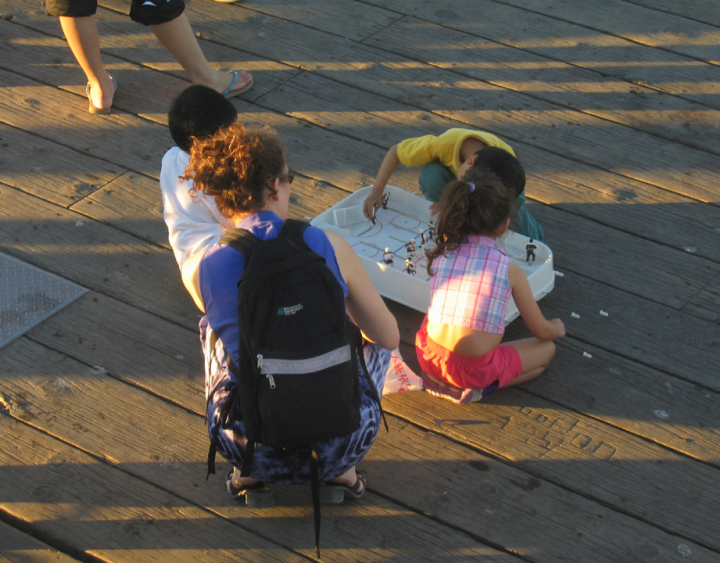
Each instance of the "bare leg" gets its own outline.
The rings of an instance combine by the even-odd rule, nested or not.
[[[231,83],[233,78],[231,74],[212,68],[205,57],[199,45],[185,14],[183,13],[178,17],[166,23],[150,26],[156,36],[177,60],[188,74],[190,79],[193,83],[207,86],[223,93]],[[238,78],[233,90],[239,89],[247,85],[251,79],[250,74],[244,71],[238,71]]]
[[[507,345],[514,347],[520,355],[522,361],[523,373],[506,384],[505,387],[518,385],[531,380],[539,376],[547,367],[555,354],[556,347],[552,340],[541,340],[534,338],[530,338],[521,340],[508,342]]]
[[[85,73],[88,81],[91,85],[90,94],[93,106],[100,109],[109,108],[112,104],[113,96],[115,91],[114,86],[103,66],[101,60],[98,29],[94,17],[70,17],[62,16],[59,18],[61,27],[75,58]]]

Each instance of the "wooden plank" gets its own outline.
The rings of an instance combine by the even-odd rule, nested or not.
[[[205,3],[195,7],[192,18],[195,28],[203,32],[207,29],[219,41],[324,75],[357,88],[372,92],[494,132],[510,140],[519,139],[580,161],[588,163],[707,202],[715,203],[714,184],[718,166],[710,155],[581,113],[563,110],[554,105],[478,81],[469,82],[459,75],[374,48],[365,46],[266,15],[259,22],[255,13],[238,6],[212,6],[212,15]],[[232,10],[233,23],[218,22],[225,10]],[[587,129],[593,129],[593,135],[587,135]]]
[[[0,123],[0,147],[2,147],[2,182],[36,196],[66,207],[79,200],[111,181],[123,172],[122,168],[67,148],[61,145],[27,133],[22,130]]]
[[[158,178],[162,155],[173,144],[165,127],[157,127],[153,122],[117,112],[99,119],[78,107],[68,119],[65,106],[77,105],[77,97],[37,83],[16,74],[8,74],[0,70],[0,80],[7,79],[8,83],[19,82],[33,93],[27,110],[17,111],[15,88],[5,88],[0,95],[0,113],[5,122],[31,131],[37,129],[39,135],[119,165],[126,169]],[[270,112],[242,100],[234,99],[242,121],[275,127],[285,141],[292,167],[310,178],[354,189],[366,185],[369,179],[374,177],[376,164],[382,160],[383,152],[375,147],[343,138],[334,133],[308,123]],[[179,80],[164,73],[150,73],[143,78],[143,93],[150,88],[165,105],[181,88],[172,93],[173,84],[180,84]],[[63,132],[69,118],[70,123],[88,133],[81,136],[66,136]],[[49,128],[45,111],[62,116],[64,125],[57,123]],[[144,112],[148,118],[164,124],[166,115],[135,109]],[[317,165],[324,166],[324,174],[319,174]],[[143,61],[143,52],[139,51],[138,60]],[[312,157],[312,165],[303,165]],[[75,118],[84,123],[75,125]],[[46,64],[53,64],[49,57]]]
[[[280,507],[257,515],[246,509],[234,510],[229,499],[219,500],[223,495],[218,478],[214,479],[214,490],[193,490],[200,479],[207,439],[204,432],[195,431],[203,420],[100,374],[87,378],[87,367],[22,338],[2,353],[5,375],[0,377],[0,384],[10,414],[111,462],[120,464],[127,472],[231,518],[242,511],[246,528],[289,547],[296,547],[295,538],[301,542],[301,521],[289,518],[304,496],[298,487],[277,488]],[[629,538],[642,538],[662,547],[678,540],[635,519],[639,510],[644,521],[675,529],[656,515],[646,514],[645,504],[636,505],[637,500],[651,494],[654,509],[663,513],[668,501],[663,494],[640,489],[621,504],[628,517],[585,500],[584,495],[593,494],[593,487],[583,486],[583,495],[571,494],[545,482],[538,494],[523,497],[513,483],[541,482],[517,469],[497,484],[509,497],[497,501],[505,506],[492,525],[483,522],[461,525],[473,513],[472,494],[482,494],[486,483],[461,480],[447,463],[468,456],[487,464],[489,460],[428,436],[424,447],[417,448],[419,430],[401,426],[402,430],[382,437],[377,447],[382,462],[372,474],[382,473],[386,463],[403,466],[405,461],[396,454],[411,451],[427,465],[427,470],[392,472],[385,482],[387,491],[396,479],[406,480],[409,472],[416,482],[401,486],[403,503],[417,504],[418,484],[431,480],[456,503],[465,496],[461,504],[448,511],[447,522],[497,543],[505,522],[537,521],[534,514],[528,514],[527,505],[538,505],[554,515],[534,530],[522,525],[506,532],[500,545],[532,545],[532,552],[522,553],[540,561],[557,562],[558,549],[582,554],[581,560],[591,560],[596,545],[592,535],[600,518],[604,523],[606,540],[617,549],[627,549]],[[672,505],[680,519],[689,511],[696,515],[685,523],[693,535],[683,528],[677,528],[684,539],[712,543],[711,523],[695,523],[692,518],[708,520],[707,508],[716,500],[706,492],[699,503],[696,488],[707,486],[718,474],[702,465],[685,460],[686,492],[693,501],[686,507],[673,496]],[[352,518],[354,533],[348,535],[347,524],[340,524],[340,537],[334,537],[335,525],[324,535],[329,549],[340,540],[345,548],[357,548],[355,534],[365,542],[378,543],[376,526],[357,522],[357,512],[348,515],[340,506],[325,518]],[[396,522],[393,514],[393,534],[397,534],[398,547],[413,548],[414,553],[403,552],[405,560],[423,553],[428,562],[453,543],[426,537],[424,544],[433,544],[434,553],[407,537],[406,525],[422,526],[424,518],[408,514],[410,522]],[[577,442],[586,435],[608,439],[608,430],[590,428],[580,420],[571,428],[562,427],[565,440]],[[615,458],[668,459],[668,454],[653,452],[653,446],[624,452],[620,445]],[[651,479],[653,491],[667,483],[670,475],[661,469],[644,473]],[[97,401],[103,403],[102,425],[98,425]],[[381,534],[380,547],[391,550],[386,534]],[[359,507],[384,520],[389,514],[375,514],[364,505]],[[131,446],[142,439],[142,452]],[[168,467],[168,471],[157,471],[157,462]],[[612,436],[614,443],[625,441],[622,436]],[[585,473],[588,479],[595,473],[590,467]],[[445,522],[444,511],[434,514]],[[196,472],[195,476],[187,475],[187,468]],[[420,485],[424,496],[429,488]]]
[[[530,203],[527,208],[537,220],[547,228],[546,242],[553,250],[554,268],[588,277],[602,283],[675,308],[680,308],[717,275],[720,264],[699,258],[688,252],[682,252],[629,235],[566,212],[548,207]],[[635,264],[635,268],[619,268],[619,264]]]
[[[719,64],[716,46],[720,40],[720,30],[704,23],[650,9],[622,0],[613,0],[598,2],[591,1],[579,6],[571,0],[501,0],[506,4],[512,5],[574,23],[596,30],[628,39],[635,42],[715,64]]]
[[[72,206],[72,210],[112,226],[115,228],[166,248],[170,248],[167,228],[163,218],[162,199],[157,180],[136,173],[128,172],[85,199]],[[296,176],[291,197],[289,216],[294,218],[303,219],[316,216],[348,195],[348,193],[322,182]]]
[[[14,345],[14,353],[5,356],[5,363],[10,369],[9,377],[22,375],[22,378],[21,390],[4,388],[6,397],[16,397],[22,395],[25,401],[45,411],[45,401],[51,401],[56,414],[51,423],[34,422],[42,427],[89,450],[120,463],[143,464],[144,455],[157,458],[163,461],[178,464],[182,463],[187,455],[191,455],[187,448],[201,450],[203,445],[180,431],[175,433],[175,440],[179,440],[185,447],[180,447],[159,436],[154,437],[152,432],[145,432],[143,440],[146,445],[146,452],[138,459],[136,455],[131,455],[129,460],[119,458],[118,450],[125,447],[122,440],[114,440],[112,445],[100,445],[103,441],[100,436],[90,436],[97,431],[91,428],[89,418],[95,416],[92,406],[85,407],[84,402],[92,402],[82,397],[112,397],[121,391],[112,392],[115,386],[110,382],[104,382],[102,375],[92,379],[92,384],[86,384],[87,377],[81,376],[77,378],[81,382],[76,382],[76,378],[72,374],[74,370],[69,368],[67,360],[63,362],[64,368],[58,376],[57,382],[42,387],[46,391],[55,386],[74,389],[72,393],[66,393],[68,401],[73,401],[73,409],[62,408],[62,402],[53,396],[39,398],[37,391],[32,391],[38,386],[33,381],[34,377],[32,373],[27,373],[27,362],[33,357],[36,362],[45,355],[49,354],[48,364],[55,365],[59,364],[52,353],[45,353],[33,346],[29,346],[24,351],[20,345]],[[127,440],[133,440],[137,428],[162,426],[161,422],[154,425],[150,417],[157,416],[159,420],[173,420],[180,428],[192,427],[192,418],[176,420],[179,416],[164,412],[168,408],[162,408],[160,404],[156,405],[150,404],[148,400],[144,400],[131,391],[124,391],[123,405],[114,405],[115,401],[103,402],[107,405],[105,415],[113,420],[111,432],[123,436],[128,436]],[[572,505],[575,525],[579,530],[592,529],[596,518],[601,517],[610,522],[618,517],[609,511],[596,506],[591,506],[583,499],[554,489],[544,503],[551,503],[551,509],[556,516],[553,520],[558,519],[557,528],[567,529],[569,524],[563,520],[567,517],[566,511],[552,508],[556,502]],[[382,436],[378,449],[382,458],[393,458],[393,451],[406,451],[418,441],[413,433],[403,429],[399,435],[395,432],[388,436]],[[454,485],[448,481],[446,475],[456,473],[452,471],[442,471],[432,470],[433,480],[440,480],[440,486],[446,488],[451,485],[455,490],[450,498],[457,499],[460,491],[468,491],[467,482],[452,480],[460,484]],[[515,522],[522,513],[526,515],[527,499],[515,497],[512,512],[519,512],[511,519],[509,514],[506,518]],[[447,443],[434,448],[430,444],[421,456],[434,457],[427,451],[446,452]],[[504,485],[508,486],[513,482],[526,482],[528,475],[520,476],[517,470]],[[579,549],[582,541],[568,543],[560,542],[555,548],[570,549]],[[42,358],[40,367],[44,378],[53,377],[55,371],[44,365]],[[111,416],[115,409],[125,412],[130,428],[124,428],[123,416]],[[557,544],[557,537],[554,533],[555,540],[551,540],[547,532],[547,528],[543,527],[540,533],[551,544]],[[424,481],[422,470],[410,472],[419,482]],[[440,464],[444,465],[443,460],[431,459],[430,467]],[[625,523],[616,527],[623,529],[632,528],[633,524]],[[508,543],[503,542],[503,545],[512,545],[521,538],[516,537]],[[24,417],[15,405],[16,411],[10,411],[16,416]],[[554,561],[555,554],[550,551],[548,561]],[[162,445],[163,452],[157,451],[156,441]],[[535,541],[530,541],[536,550],[541,547]],[[440,454],[445,458],[455,459],[453,455]],[[405,497],[410,493],[410,487],[405,486]],[[521,528],[527,539],[528,529]],[[143,471],[142,478],[152,478]],[[200,417],[195,417],[195,424],[200,423]],[[504,511],[511,511],[509,502]],[[17,404],[11,400],[6,399],[12,406]],[[645,534],[636,535],[644,538],[648,531],[644,530]],[[67,421],[60,420],[66,416],[70,417]],[[417,493],[416,487],[413,496],[415,501]],[[590,516],[581,517],[576,514],[585,514]],[[172,377],[166,383],[172,385]],[[535,504],[544,504],[536,499]],[[576,532],[572,530],[571,535],[575,537]],[[373,474],[382,472],[379,468]],[[653,536],[657,533],[652,531],[649,535]],[[76,434],[78,428],[81,434],[76,436]],[[486,528],[494,528],[485,523]],[[474,534],[480,528],[474,528]],[[200,452],[197,459],[202,459]],[[132,416],[128,417],[127,414],[132,412]],[[596,515],[599,509],[601,516]],[[205,495],[209,494],[205,491],[201,492]],[[479,457],[474,453],[473,458]],[[588,549],[595,549],[590,545]],[[180,481],[179,475],[175,478]],[[396,465],[399,460],[394,460]],[[586,518],[586,522],[580,522]]]
[[[119,88],[114,100],[114,108],[165,123],[170,101],[189,84],[186,74],[168,51],[162,47],[150,30],[132,22],[123,14],[100,9],[96,16],[101,39],[104,66],[118,80]],[[37,12],[28,6],[24,6],[20,17],[0,23],[3,50],[6,56],[0,63],[0,67],[14,71],[47,84],[52,84],[84,97],[85,77],[72,55],[55,20]],[[242,98],[256,99],[301,71],[297,69],[219,45],[201,38],[199,42],[207,59],[216,67],[225,70],[247,69],[254,74],[256,86]],[[133,53],[140,64],[127,61],[129,53]],[[163,70],[168,77],[160,81],[156,70]],[[0,9],[5,5],[17,4],[7,0],[0,0]],[[146,96],[151,89],[153,96]],[[48,63],[38,64],[47,59]]]
[[[558,351],[548,370],[538,379],[523,385],[521,389],[575,412],[581,413],[699,460],[717,466],[720,456],[715,429],[720,425],[717,409],[718,393],[673,374],[656,370],[571,336],[556,342]],[[402,357],[415,372],[419,372],[414,345],[414,337],[422,320],[422,315],[401,305],[389,302],[391,309],[402,326]],[[505,340],[514,340],[531,336],[521,321],[516,321],[506,328]],[[577,320],[561,313],[570,335],[575,334]],[[578,307],[581,319],[589,316],[592,323],[592,314]],[[584,352],[591,353],[592,359],[585,358]]]
[[[181,283],[176,264],[171,252],[143,242],[116,229],[8,187],[3,187],[4,204],[0,209],[0,251],[61,276],[83,286],[135,305],[162,317],[191,328],[197,325],[196,308]]]
[[[692,456],[716,463],[718,450],[715,438],[717,394],[696,387],[672,376],[664,375],[604,351],[576,341],[569,343],[563,340],[559,354],[548,373],[527,388],[534,393],[574,410],[580,410],[636,434]],[[181,385],[167,385],[169,378],[175,379],[185,365],[193,365],[197,374],[203,369],[198,353],[188,354],[196,339],[195,335],[177,329],[169,331],[158,321],[146,323],[142,313],[129,314],[122,310],[129,308],[101,298],[99,302],[83,299],[64,313],[52,318],[31,333],[30,337],[91,365],[98,361],[112,374],[120,374],[145,386],[151,381],[144,373],[160,373],[152,391],[182,402],[187,409],[198,410],[175,392]],[[114,318],[129,318],[127,326],[107,326],[103,336],[96,321],[104,312]],[[157,342],[141,343],[141,337],[132,337],[133,326],[147,326],[147,334],[158,334]],[[110,342],[128,342],[129,353],[121,346],[109,347]],[[176,368],[160,369],[155,365],[160,363],[177,364]],[[406,317],[400,317],[402,327],[406,330],[412,326]],[[179,352],[185,355],[180,362],[167,361]],[[593,353],[591,362],[582,357],[581,349]],[[413,365],[414,349],[404,355],[406,360]],[[202,395],[200,378],[196,377],[197,396]],[[608,389],[608,378],[612,378],[614,384]],[[82,320],[70,322],[64,316]],[[70,328],[58,336],[57,330]],[[635,413],[632,419],[626,418],[629,412]],[[187,385],[184,374],[181,383]],[[419,325],[420,314],[415,313]],[[139,366],[137,358],[144,358]],[[527,404],[524,399],[518,404]]]
[[[403,16],[395,12],[371,6],[366,3],[329,0],[316,1],[312,0],[300,0],[289,4],[280,0],[268,1],[255,1],[245,1],[241,4],[245,8],[301,24],[310,27],[323,30],[343,37],[350,41],[359,42],[383,29]],[[353,22],[350,27],[347,22]]]
[[[123,168],[157,176],[162,155],[172,143],[166,128],[146,120],[118,111],[106,116],[92,116],[87,111],[87,99],[39,83],[18,74],[0,70],[0,81],[7,86],[0,90],[0,113],[2,122],[53,142]],[[82,134],[67,133],[82,130]]]
[[[77,560],[63,553],[52,548],[38,540],[3,522],[0,522],[0,563],[77,563]]]
[[[547,318],[560,317],[566,323],[570,336],[589,345],[698,385],[709,391],[720,392],[720,385],[715,377],[717,349],[720,344],[720,327],[716,324],[610,287],[575,274],[568,274],[561,278],[556,278],[556,288],[538,304]],[[408,308],[386,300],[399,323],[403,341],[411,345],[422,320],[421,314]],[[516,321],[508,327],[508,338],[518,338],[530,336],[521,321]],[[570,312],[579,312],[580,319],[571,319]],[[599,316],[600,309],[609,312],[609,317]]]
[[[712,0],[688,0],[679,4],[671,0],[629,0],[631,3],[658,10],[671,13],[677,16],[696,20],[709,25],[720,26],[720,15],[717,9],[717,4]]]
[[[258,537],[240,526],[132,476],[122,469],[113,467],[7,416],[1,416],[0,425],[5,439],[0,442],[0,461],[5,493],[0,503],[4,511],[44,536],[54,538],[89,556],[108,562],[135,562],[149,559],[161,562],[194,561],[215,561],[298,562],[307,560],[272,542]],[[154,470],[168,475],[167,466],[155,463]]]
[[[489,534],[495,542],[512,547],[520,555],[532,561],[643,561],[658,558],[676,561],[678,547],[687,540],[663,534],[619,513],[609,513],[608,509],[518,469],[515,464],[507,464],[439,437],[435,432],[423,430],[392,418],[390,435],[382,433],[365,461],[372,479],[372,487],[385,495],[389,495],[439,519],[480,535]],[[412,392],[398,395],[398,399],[423,393]],[[710,558],[716,557],[715,553],[707,553]]]
[[[692,298],[688,302],[683,308],[683,311],[687,312],[693,315],[715,323],[720,325],[720,276],[717,276],[712,280]]]
[[[604,424],[514,389],[507,389],[496,394],[484,404],[461,406],[418,392],[409,392],[384,397],[385,410],[429,431],[499,457],[526,471],[535,477],[572,490],[581,490],[588,498],[613,506],[627,514],[708,546],[717,544],[717,517],[706,513],[713,522],[705,526],[700,522],[688,527],[678,513],[697,518],[698,503],[708,489],[716,487],[720,475],[716,469],[668,451],[660,451],[646,441],[608,427]],[[682,474],[682,500],[678,498],[676,484]]]
[[[629,82],[608,78],[599,73],[530,53],[526,50],[506,47],[487,39],[414,18],[405,18],[371,37],[363,43],[427,62],[432,65],[552,103],[564,108],[595,116],[715,154],[719,153],[720,130],[715,125],[720,122],[720,110]],[[433,48],[429,51],[422,40],[432,36]],[[487,26],[496,33],[501,32],[494,26]]]
[[[311,557],[314,553],[309,487],[276,487],[277,508],[252,511],[228,497],[222,484],[227,465],[223,463],[209,485],[203,482],[208,441],[201,416],[189,413],[102,374],[88,374],[88,366],[21,338],[0,352],[4,366],[0,385],[9,414],[80,448],[121,467],[125,473],[177,495],[188,508],[205,508],[205,519],[231,521],[277,544]],[[323,561],[376,561],[390,557],[399,561],[437,561],[451,546],[472,561],[493,555],[508,563],[517,560],[484,546],[474,539],[373,495],[369,496],[353,506],[323,507]],[[437,542],[436,537],[444,537],[443,542]]]
[[[408,0],[393,2],[386,0],[370,0],[374,5],[395,9],[423,20],[461,31],[473,36],[485,38],[516,49],[531,59],[530,52],[547,58],[547,64],[541,65],[528,63],[517,68],[517,80],[529,81],[553,74],[567,64],[592,71],[604,77],[611,77],[698,102],[708,107],[718,108],[715,68],[710,64],[632,41],[618,36],[615,28],[606,33],[598,30],[592,18],[584,18],[573,24],[549,8],[546,16],[536,10],[526,10],[526,3],[517,3],[517,8],[507,3],[485,0],[456,2],[450,7],[438,0],[419,3]],[[481,60],[475,60],[473,66],[485,70],[488,76],[495,76],[499,69],[496,63],[486,64]],[[512,50],[494,48],[487,43],[484,54],[497,58],[504,55],[512,56]],[[562,86],[551,80],[537,87]],[[683,11],[689,3],[684,1],[679,9]],[[537,6],[550,6],[549,2],[542,2]]]
[[[713,242],[715,231],[720,222],[720,210],[658,188],[570,160],[524,143],[512,141],[513,147],[523,162],[528,175],[527,195],[531,198],[617,229],[682,250],[687,247],[696,249],[696,255],[716,261],[718,257],[716,246]],[[459,126],[457,122],[389,100],[310,73],[306,73],[265,96],[257,103],[277,111],[289,111],[290,115],[356,138],[388,148],[405,138],[430,134],[438,134],[449,128]],[[417,193],[416,177],[393,176],[392,182]]]

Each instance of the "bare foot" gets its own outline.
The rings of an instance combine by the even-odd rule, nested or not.
[[[233,73],[222,71],[216,71],[210,82],[203,84],[214,89],[220,93],[224,93],[230,86],[235,78]],[[249,72],[239,70],[237,73],[237,79],[229,93],[241,90],[249,85],[253,79]]]
[[[344,474],[338,478],[330,481],[332,483],[344,485],[350,488],[354,487],[358,481],[357,473],[353,470],[352,477],[348,476],[348,472]],[[362,494],[364,491],[364,485],[361,481],[362,486],[360,488],[357,492],[357,494]]]
[[[232,483],[234,487],[238,488],[242,488],[245,486],[254,484],[258,482],[258,480],[251,477],[241,477],[240,475],[241,471],[238,469],[236,467],[232,476]]]
[[[97,109],[106,109],[112,106],[113,99],[115,92],[115,85],[109,75],[105,74],[98,82],[92,81],[89,82],[90,86],[89,95],[91,104]]]

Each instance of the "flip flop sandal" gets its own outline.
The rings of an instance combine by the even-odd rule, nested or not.
[[[356,483],[352,486],[330,482],[322,484],[320,488],[320,499],[322,503],[338,504],[343,502],[346,496],[356,499],[360,499],[364,495],[366,488],[366,482],[364,474],[360,471],[356,471],[357,478]]]
[[[112,110],[112,106],[105,108],[98,108],[93,104],[90,93],[91,87],[90,81],[86,86],[86,95],[88,99],[89,103],[89,113],[95,115],[105,115],[110,114]],[[114,86],[114,91],[116,92],[118,88],[117,81],[111,76],[109,76]]]
[[[250,75],[250,81],[242,88],[236,90],[232,90],[236,83],[238,79],[238,72],[233,70],[228,71],[224,71],[234,75],[232,80],[230,84],[227,89],[221,94],[227,98],[231,98],[244,93],[248,91],[253,87],[254,83],[254,78]]]
[[[227,492],[231,498],[241,499],[243,496],[247,505],[251,508],[271,508],[275,506],[273,494],[271,490],[261,481],[240,487],[236,487],[231,480],[235,469],[231,469],[227,474],[225,483]]]

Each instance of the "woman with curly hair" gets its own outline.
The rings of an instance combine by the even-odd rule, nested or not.
[[[533,296],[528,280],[521,268],[511,260],[495,240],[508,230],[514,197],[493,173],[472,169],[460,180],[453,181],[445,188],[439,204],[439,219],[436,229],[436,246],[427,252],[428,270],[431,275],[431,305],[416,338],[416,350],[426,391],[462,403],[482,400],[497,388],[520,384],[535,378],[543,372],[555,354],[553,339],[565,336],[565,329],[561,319],[545,320]],[[511,296],[534,337],[501,344],[506,308]]]
[[[206,361],[207,418],[211,439],[216,436],[217,451],[235,466],[226,476],[226,489],[231,496],[238,497],[265,487],[264,483],[297,484],[310,482],[310,464],[307,456],[295,450],[281,450],[256,444],[249,478],[241,476],[240,471],[247,441],[242,421],[221,425],[219,409],[227,397],[222,382],[236,380],[236,375],[227,365],[237,366],[239,361],[238,281],[245,267],[243,253],[221,242],[204,252],[195,275],[185,281],[197,302],[207,312],[200,325]],[[236,123],[222,130],[213,137],[195,140],[190,151],[190,161],[184,179],[192,179],[194,190],[215,198],[220,212],[238,228],[246,230],[264,241],[277,237],[287,215],[294,174],[288,168],[281,143],[274,131],[268,128],[248,128]],[[364,355],[370,376],[379,396],[382,390],[391,350],[400,343],[397,323],[378,294],[354,251],[341,236],[308,225],[302,237],[311,250],[322,256],[343,290],[348,315],[361,330],[365,340]],[[369,450],[379,427],[380,411],[366,377],[359,377],[362,398],[359,430],[348,435],[313,444],[319,460],[319,480],[341,488],[343,495],[359,498],[365,491],[365,479],[354,467]]]

